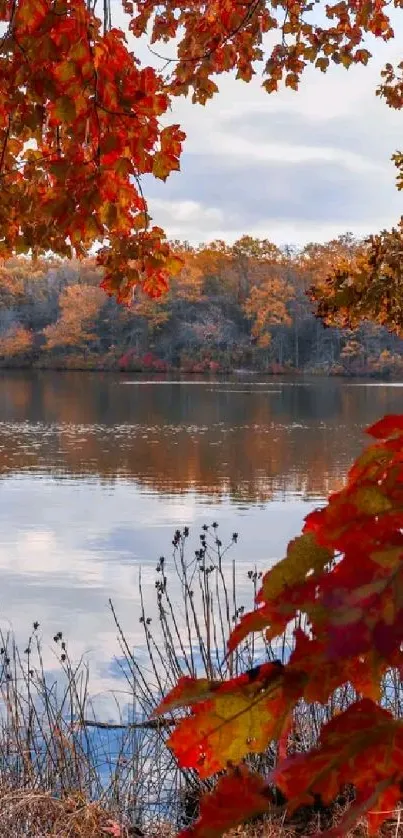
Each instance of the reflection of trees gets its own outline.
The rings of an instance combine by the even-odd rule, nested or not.
[[[4,475],[29,469],[73,475],[91,475],[112,480],[119,476],[132,478],[151,491],[177,493],[190,490],[216,497],[227,494],[234,500],[265,501],[275,494],[290,493],[320,496],[338,486],[363,440],[360,430],[383,413],[399,410],[399,389],[349,387],[339,382],[326,382],[311,386],[282,386],[274,380],[260,388],[250,384],[174,385],[121,385],[121,378],[110,375],[70,373],[7,373],[1,379],[2,405],[0,419],[0,473]],[[229,392],[236,389],[248,392]]]

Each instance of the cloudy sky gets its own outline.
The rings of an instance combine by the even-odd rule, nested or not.
[[[368,67],[343,68],[334,66],[326,75],[312,69],[308,70],[298,92],[287,90],[269,95],[262,90],[259,75],[248,85],[227,75],[219,79],[220,93],[204,107],[192,105],[188,99],[175,100],[170,121],[180,123],[187,135],[180,173],[173,174],[165,184],[147,178],[146,190],[154,222],[164,227],[170,237],[187,240],[194,244],[220,238],[231,242],[245,233],[269,238],[279,244],[326,240],[347,231],[362,235],[393,225],[403,213],[403,196],[395,188],[395,169],[390,159],[392,152],[403,147],[403,116],[389,109],[375,94],[381,70],[387,60],[402,59],[398,46],[403,29],[396,29],[396,40],[389,45],[369,44],[374,56]],[[133,40],[133,48],[142,59],[155,66],[155,60],[146,47]],[[163,44],[159,48],[163,55],[172,56],[174,48]],[[122,24],[124,17],[119,11],[113,15],[115,24]]]

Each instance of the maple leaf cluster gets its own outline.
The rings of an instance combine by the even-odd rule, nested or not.
[[[131,18],[130,29],[138,37],[151,30],[151,43],[165,42],[178,37],[177,58],[170,80],[169,90],[174,95],[184,95],[193,89],[193,101],[203,104],[217,92],[218,86],[211,76],[235,70],[237,78],[248,81],[256,74],[256,64],[263,64],[263,84],[268,93],[277,90],[280,82],[293,89],[297,89],[302,74],[309,63],[325,73],[331,62],[348,67],[355,63],[367,64],[371,54],[362,44],[367,32],[386,41],[394,35],[387,12],[388,3],[383,0],[369,3],[365,0],[342,1],[326,5],[323,11],[324,20],[319,25],[314,3],[309,0],[281,0],[274,2],[263,0],[210,0],[203,2],[197,0],[166,0],[162,3],[158,0],[122,0],[123,8]],[[271,46],[266,53],[265,35],[270,37]]]
[[[161,228],[151,227],[139,179],[146,172],[163,179],[178,167],[184,133],[175,125],[161,127],[159,119],[167,110],[170,101],[161,78],[151,67],[142,67],[126,46],[124,33],[117,29],[102,30],[101,22],[83,0],[0,0],[0,17],[6,31],[0,40],[0,256],[5,259],[12,254],[29,252],[36,255],[50,251],[63,257],[84,256],[97,241],[104,245],[98,254],[98,263],[105,268],[103,287],[122,301],[130,299],[133,286],[140,283],[150,295],[158,295],[166,289],[168,277],[179,268],[178,258],[172,253]]]
[[[369,237],[353,253],[340,255],[333,265],[329,265],[325,277],[315,277],[309,292],[310,298],[317,303],[317,315],[328,325],[334,325],[340,328],[353,328],[366,320],[374,321],[401,336],[403,332],[403,297],[402,293],[403,267],[403,216],[397,227]],[[399,164],[403,168],[403,158],[400,154],[395,156]],[[403,178],[399,187],[403,187]]]
[[[340,823],[330,833],[343,836],[362,814],[367,814],[370,831],[374,833],[403,795],[403,723],[380,705],[381,678],[392,669],[403,677],[402,643],[403,639],[403,416],[388,416],[367,430],[377,441],[365,450],[350,470],[345,488],[331,495],[326,506],[307,515],[302,534],[289,544],[286,557],[264,575],[254,610],[242,616],[229,641],[230,653],[251,632],[264,632],[268,641],[273,641],[288,628],[294,625],[294,648],[287,663],[267,663],[224,683],[183,677],[158,708],[158,713],[172,712],[181,707],[190,708],[190,715],[179,718],[168,744],[182,766],[194,768],[203,779],[229,769],[202,803],[200,818],[184,835],[196,838],[216,838],[236,823],[268,809],[271,782],[285,795],[289,812],[320,799],[329,805],[346,785],[354,785],[355,800]],[[317,746],[306,753],[281,758],[267,783],[248,771],[243,762],[250,753],[262,752],[274,741],[280,742],[280,755],[292,729],[294,709],[299,701],[326,703],[335,690],[346,684],[355,689],[356,700],[323,727]]]

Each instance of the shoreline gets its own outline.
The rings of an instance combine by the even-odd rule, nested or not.
[[[378,370],[360,369],[356,371],[336,369],[327,370],[320,368],[297,369],[292,367],[259,369],[220,367],[214,364],[214,368],[201,368],[199,364],[189,367],[168,366],[164,369],[159,369],[154,366],[122,366],[118,363],[98,362],[93,359],[75,358],[70,361],[57,359],[53,363],[31,362],[5,363],[0,360],[0,373],[15,372],[54,372],[107,373],[138,376],[151,375],[154,379],[169,380],[184,376],[200,377],[207,380],[216,378],[220,379],[226,376],[230,376],[240,380],[250,380],[270,378],[284,378],[347,379],[353,380],[362,379],[375,380],[381,383],[396,382],[403,381],[402,371],[382,373]]]

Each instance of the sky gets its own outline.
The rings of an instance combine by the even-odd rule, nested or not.
[[[368,45],[374,56],[367,67],[353,67],[348,70],[336,65],[326,75],[309,67],[297,92],[284,89],[269,96],[262,88],[259,73],[248,85],[227,74],[218,79],[220,91],[206,106],[192,105],[188,98],[175,99],[169,121],[179,123],[187,135],[179,173],[172,174],[165,184],[149,177],[144,184],[153,222],[164,228],[169,237],[188,241],[194,245],[219,238],[231,243],[244,234],[270,239],[278,245],[293,244],[300,246],[311,241],[325,241],[348,231],[360,237],[393,226],[402,216],[403,200],[395,185],[396,170],[390,158],[396,150],[403,148],[403,115],[390,109],[374,94],[385,62],[399,60],[399,42],[403,33],[400,25],[394,41],[387,45],[377,43]],[[145,63],[159,66],[145,45],[131,38],[130,46]],[[117,2],[113,2],[113,24],[123,26],[127,21]],[[174,46],[161,44],[158,50],[165,56],[173,56]]]

